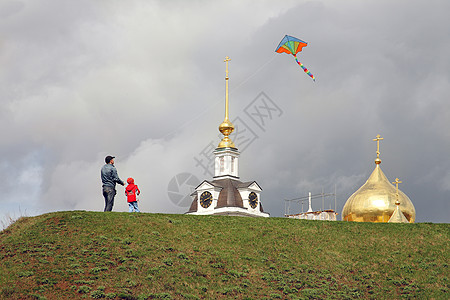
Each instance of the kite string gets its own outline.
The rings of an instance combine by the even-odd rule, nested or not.
[[[219,99],[214,103],[206,107],[203,111],[199,111],[197,115],[181,124],[175,129],[165,134],[161,137],[159,138],[163,139],[169,137],[173,135],[177,132],[186,127],[190,124],[199,119],[209,111],[213,108],[212,107],[218,104],[223,101],[223,99]],[[231,94],[237,90],[242,86],[244,85],[252,78],[263,69],[276,58],[278,58],[278,56],[274,54],[271,59],[267,61],[262,65],[258,68],[250,75],[244,80],[241,82],[234,88],[230,91],[230,95]]]
[[[304,71],[306,73],[313,79],[314,82],[315,80],[315,78],[313,74],[305,67],[304,66],[297,58],[295,54],[294,53],[294,57],[296,61],[301,67]]]
[[[231,93],[237,90],[243,85],[245,84],[258,73],[269,64],[276,58],[279,57],[275,54],[274,53],[271,59],[267,61],[254,72],[243,81],[240,83],[234,88],[229,92]]]

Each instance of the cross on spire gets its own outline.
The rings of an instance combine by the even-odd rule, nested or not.
[[[231,60],[227,55],[224,61],[226,64],[226,78],[228,81],[228,62]]]
[[[398,179],[400,178],[396,178],[394,182],[391,182],[396,185],[396,189],[398,193],[398,185],[403,182]]]
[[[396,178],[394,182],[391,182],[396,185],[396,203],[394,204],[399,205],[400,203],[398,199],[399,197],[399,192],[398,185],[403,182],[398,179],[400,178]]]
[[[226,94],[225,101],[226,99],[225,108],[225,120],[228,120],[229,116],[228,108],[229,104],[229,100],[228,83],[229,78],[228,73],[229,73],[228,68],[228,62],[231,60],[227,55],[224,61],[226,64],[226,78],[225,76],[226,82]]]
[[[382,137],[378,134],[375,139],[372,140],[377,142],[377,157],[375,161],[376,164],[380,164],[381,163],[381,159],[379,158],[380,156],[380,141],[384,139],[385,138],[380,138]]]

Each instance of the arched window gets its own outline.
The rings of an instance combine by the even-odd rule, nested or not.
[[[224,172],[224,157],[220,157],[220,171],[221,173]]]

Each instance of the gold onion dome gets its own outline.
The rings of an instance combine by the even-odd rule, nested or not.
[[[406,219],[412,224],[415,220],[415,208],[408,196],[391,184],[380,168],[381,161],[379,157],[379,136],[377,136],[378,149],[377,152],[376,167],[364,185],[363,185],[354,193],[349,197],[344,206],[342,211],[343,221],[371,222],[388,222],[396,210],[400,209]],[[400,204],[396,205],[397,200]]]
[[[219,126],[219,130],[224,136],[224,137],[220,142],[218,146],[218,148],[226,148],[228,147],[235,148],[235,146],[231,139],[230,140],[229,135],[233,132],[234,128],[234,125],[227,119],[225,119]]]

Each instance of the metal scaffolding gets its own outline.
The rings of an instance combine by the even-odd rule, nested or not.
[[[312,200],[322,199],[322,211],[326,211],[325,204],[325,199],[331,199],[329,202],[329,210],[331,210],[333,199],[334,201],[334,211],[336,211],[336,193],[325,193],[323,191],[319,194],[310,195],[312,194],[310,192],[308,196],[290,199],[284,199],[285,205],[285,216],[292,215],[291,209],[296,209],[294,210],[300,209],[300,213],[305,213],[304,206],[305,201],[308,205],[308,212],[312,212]]]

